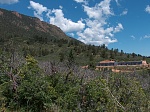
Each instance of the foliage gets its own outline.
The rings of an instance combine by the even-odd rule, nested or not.
[[[39,68],[38,61],[33,58],[33,57],[29,55],[24,59],[27,60],[15,69],[10,65],[11,62],[9,56],[10,57],[9,53],[1,53],[0,70],[1,75],[0,76],[0,101],[1,111],[30,111],[35,112],[48,111],[46,112],[53,111],[58,112],[58,111],[62,112],[77,111],[87,112],[110,111],[114,112],[118,111],[122,112],[127,111],[140,111],[147,112],[149,109],[149,105],[150,101],[149,97],[149,93],[144,90],[139,82],[138,77],[133,77],[127,75],[129,74],[113,73],[105,71],[105,74],[97,77],[86,80],[86,77],[78,78],[73,71],[61,73],[55,72],[46,76],[41,68]],[[141,78],[147,77],[146,72],[142,72]],[[72,57],[72,52],[71,50],[68,59]],[[71,63],[75,61],[70,60]]]
[[[10,109],[8,110],[21,109],[23,108],[26,111],[34,111],[36,112],[50,108],[51,105],[57,94],[56,93],[54,88],[52,87],[50,82],[46,81],[46,76],[43,75],[39,67],[37,62],[33,57],[29,56],[27,56],[26,59],[26,63],[21,66],[18,71],[17,75],[15,75],[12,71],[11,75],[16,78],[13,78],[13,80],[9,80],[5,81],[6,82],[1,83],[2,88],[0,89],[5,89],[1,91],[1,95],[3,96],[3,100],[0,101],[3,102],[4,102],[4,104],[2,103],[6,107]],[[1,80],[3,80],[7,77],[8,80],[9,78],[6,73],[5,76],[6,77],[1,77]],[[14,87],[14,83],[16,84],[15,89]]]
[[[148,112],[150,109],[150,95],[149,78],[150,70],[142,71],[139,73],[135,71],[133,74],[123,73],[112,73],[106,70],[101,72],[98,72],[96,77],[95,72],[91,71],[95,67],[96,63],[102,60],[109,59],[120,61],[141,60],[143,59],[150,60],[149,57],[145,57],[134,53],[130,54],[128,53],[124,53],[122,49],[120,53],[118,49],[113,49],[109,50],[105,45],[98,46],[90,45],[86,45],[78,41],[63,34],[60,29],[56,29],[53,27],[47,26],[51,32],[47,33],[40,31],[36,29],[37,22],[40,22],[36,18],[32,18],[22,15],[22,19],[18,19],[14,14],[5,10],[1,10],[7,15],[2,16],[5,18],[0,18],[2,22],[1,28],[0,47],[0,111],[5,112],[3,111],[36,112],[43,112],[41,111],[50,112],[74,112],[101,112],[106,111],[117,112]],[[64,63],[65,66],[67,62],[67,67],[63,66],[63,71],[52,70],[56,68],[48,65],[44,67],[50,68],[51,73],[46,73],[45,68],[41,69],[37,60],[49,60]],[[75,69],[75,64],[82,65],[87,65],[91,70],[81,70]],[[16,26],[16,23],[20,24],[20,20],[23,25],[22,27]],[[19,56],[14,53],[25,55],[23,59]],[[26,60],[22,62],[19,62],[16,60]],[[29,32],[25,27],[25,26],[30,29]],[[45,22],[40,24],[45,25]],[[16,20],[13,23],[12,20]],[[55,69],[61,69],[59,67]]]

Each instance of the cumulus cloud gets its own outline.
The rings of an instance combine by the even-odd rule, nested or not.
[[[86,28],[83,32],[79,32],[77,33],[79,37],[79,40],[87,44],[102,45],[102,44],[109,45],[107,44],[117,42],[117,39],[113,38],[109,38],[112,37],[113,37],[112,30],[113,32],[113,28],[112,27],[105,29],[101,27],[98,27],[101,29]]]
[[[52,12],[54,15],[55,16],[51,16],[50,19],[50,23],[60,27],[64,32],[69,32],[78,31],[82,30],[85,26],[85,24],[80,20],[76,22],[73,22],[72,20],[65,18],[63,13],[61,9],[53,9]]]
[[[0,4],[11,4],[19,2],[19,0],[0,0]]]
[[[150,6],[148,4],[147,7],[145,9],[146,12],[150,14]]]
[[[31,7],[34,11],[34,16],[40,18],[38,19],[43,20],[43,16],[42,13],[44,12],[48,12],[48,11],[47,7],[45,7],[42,5],[33,1],[30,1],[30,6],[27,8],[31,9]]]
[[[75,2],[80,3],[88,4],[88,1],[84,0],[74,0]]]
[[[109,27],[105,29],[104,28],[99,21],[95,20],[94,21],[90,20],[89,20],[87,24],[89,24],[89,25],[83,32],[79,32],[76,34],[80,37],[78,39],[83,42],[87,44],[102,45],[102,44],[109,45],[107,44],[111,43],[117,42],[117,39],[114,38],[114,31],[115,31],[113,27]]]
[[[107,20],[109,17],[114,15],[113,11],[111,10],[110,5],[111,0],[103,0],[105,1],[101,1],[98,5],[97,3],[94,7],[90,7],[86,5],[83,5],[85,11],[89,18],[88,17],[85,21],[86,23],[86,27],[83,31],[77,32],[77,34],[79,37],[78,39],[83,42],[87,44],[101,45],[103,44],[107,45],[111,43],[117,42],[117,40],[118,39],[114,38],[114,34],[123,30],[123,27],[121,23],[117,23],[119,24],[115,27],[106,27],[107,23],[108,24]]]
[[[95,5],[94,7],[91,7],[84,5],[83,4],[84,10],[87,14],[89,17],[89,18],[98,19],[102,19],[104,16],[113,15],[113,13],[110,9],[110,1],[112,0],[105,0],[101,2],[100,3]]]
[[[115,29],[114,28],[114,33],[121,32],[119,31],[123,30],[123,27],[121,23],[118,23],[118,27],[117,25]]]
[[[43,20],[43,16],[44,17],[48,17],[46,18],[49,19],[50,24],[56,25],[56,26],[60,27],[63,31],[67,33],[68,32],[80,31],[81,30],[85,27],[85,24],[81,21],[83,20],[80,20],[76,22],[74,22],[70,19],[65,18],[62,10],[63,7],[61,6],[58,7],[61,9],[55,9],[51,10],[38,3],[31,1],[30,2],[30,6],[27,8],[31,9],[31,7],[34,11],[34,16],[40,18],[38,19]],[[46,15],[44,16],[43,13],[44,12],[46,12]]]

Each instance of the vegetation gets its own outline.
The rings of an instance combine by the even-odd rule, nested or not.
[[[124,50],[113,49],[109,50],[105,45],[98,46],[90,45],[86,45],[74,39],[67,36],[57,27],[49,25],[34,18],[23,15],[17,16],[12,12],[0,9],[3,13],[0,19],[1,23],[0,30],[1,35],[0,38],[0,111],[5,112],[10,112],[14,111],[21,112],[92,112],[101,112],[106,111],[117,112],[126,112],[130,111],[141,112],[148,112],[150,109],[150,69],[140,69],[140,70],[127,73],[113,73],[109,70],[95,71],[95,66],[99,61],[107,59],[120,61],[139,60],[145,59],[149,62],[149,58],[133,53],[131,54],[122,52]],[[84,65],[89,65],[89,69],[80,69]]]
[[[69,51],[66,66],[64,65],[66,71],[64,72],[58,70],[58,65],[50,64],[51,70],[47,69],[48,66],[39,66],[38,61],[33,58],[32,56],[28,55],[24,58],[22,57],[22,60],[17,53],[13,55],[8,52],[1,51],[0,57],[0,101],[1,111],[24,111],[39,112],[44,111],[48,112],[52,111],[56,112],[81,111],[86,112],[110,111],[114,112],[119,111],[123,112],[126,111],[137,111],[148,112],[150,103],[150,99],[149,80],[149,75],[147,71],[140,73],[134,74],[130,73],[130,74],[113,73],[109,71],[105,71],[99,72],[77,68],[73,65],[74,61],[72,51]],[[142,80],[148,80],[144,82],[148,86],[143,86]],[[20,59],[17,63],[16,60]]]

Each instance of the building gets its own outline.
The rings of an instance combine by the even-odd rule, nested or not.
[[[96,67],[96,70],[100,70],[104,68],[113,69],[115,67],[120,67],[127,66],[129,67],[132,66],[130,67],[135,66],[137,67],[137,66],[141,67],[145,66],[144,67],[148,66],[147,62],[145,61],[140,60],[142,61],[122,61],[118,62],[109,60],[105,60],[100,62],[99,62]]]

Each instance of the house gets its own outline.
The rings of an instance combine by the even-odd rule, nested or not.
[[[147,67],[148,65],[146,61],[141,61],[143,60],[139,61],[122,61],[118,62],[110,60],[105,60],[103,61],[102,61],[98,63],[97,62],[96,70],[101,70],[105,68],[110,69],[114,69],[116,67],[125,67],[123,66],[127,67],[126,66],[130,67],[131,65],[131,67],[134,66],[138,67],[136,66],[141,67]]]

